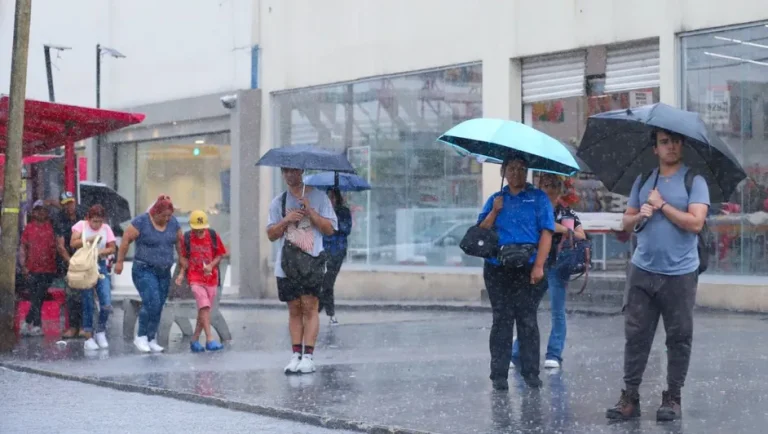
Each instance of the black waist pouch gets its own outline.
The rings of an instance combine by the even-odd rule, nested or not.
[[[497,258],[502,266],[509,269],[520,269],[528,266],[531,258],[536,250],[536,246],[532,244],[511,244],[502,246],[501,246]]]

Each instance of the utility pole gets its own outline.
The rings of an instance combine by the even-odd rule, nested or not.
[[[0,243],[0,352],[11,352],[16,342],[13,324],[15,313],[15,280],[17,249],[19,238],[20,193],[21,185],[21,166],[22,162],[25,98],[31,12],[31,0],[16,0],[11,68],[11,74],[5,167],[4,191],[2,209]]]

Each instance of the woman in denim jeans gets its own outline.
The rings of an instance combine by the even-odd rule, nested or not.
[[[104,224],[106,217],[106,210],[100,205],[94,205],[89,210],[85,220],[77,223],[72,227],[72,236],[70,243],[72,249],[80,249],[83,245],[83,241],[93,241],[98,235],[100,239],[98,247],[99,267],[100,275],[95,287],[90,290],[81,291],[82,303],[82,329],[86,336],[84,350],[108,349],[108,343],[106,337],[106,326],[112,309],[111,302],[111,281],[107,267],[106,258],[110,255],[114,254],[116,238],[111,228]],[[93,335],[94,303],[94,289],[98,296],[99,302],[99,317],[95,335]]]
[[[186,260],[181,253],[183,234],[179,223],[173,215],[174,209],[170,197],[161,195],[147,213],[137,216],[124,232],[115,267],[115,273],[122,274],[125,256],[131,243],[136,242],[136,250],[132,270],[132,279],[142,300],[142,305],[139,315],[138,333],[133,343],[140,352],[160,352],[164,350],[157,342],[156,337],[163,307],[167,298],[171,279],[171,268],[175,262],[174,249],[178,254],[180,263],[186,268]]]
[[[539,188],[546,193],[554,207],[555,231],[552,241],[552,246],[547,264],[547,278],[550,301],[552,327],[548,343],[544,368],[551,369],[557,369],[561,367],[562,357],[566,336],[566,314],[565,307],[568,278],[556,272],[555,263],[559,244],[563,236],[572,230],[574,238],[578,240],[586,240],[586,235],[578,217],[568,205],[576,202],[577,196],[570,194],[565,194],[565,181],[557,175],[544,173],[539,177]],[[519,345],[516,339],[513,345],[511,368],[519,361]],[[572,222],[573,226],[569,227],[568,219]]]

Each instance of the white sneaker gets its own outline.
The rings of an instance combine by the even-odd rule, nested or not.
[[[154,339],[147,344],[152,352],[163,352],[164,348],[158,344],[156,339]]]
[[[105,332],[100,332],[95,334],[95,342],[97,343],[98,347],[102,349],[106,349],[109,348],[108,341],[107,341]]]
[[[24,322],[22,322],[20,326],[19,333],[22,336],[28,336],[29,334],[30,326],[28,323]]]
[[[313,356],[305,354],[302,358],[297,368],[297,370],[303,374],[307,374],[315,372],[316,370],[315,364],[313,360]]]
[[[140,352],[147,353],[151,351],[150,346],[149,348],[147,337],[145,336],[138,336],[134,338],[134,345]]]
[[[34,337],[39,336],[43,336],[43,332],[41,327],[39,326],[33,326],[28,329],[28,336],[32,336]]]
[[[300,353],[293,353],[293,354],[288,365],[284,369],[285,374],[294,374],[298,372],[298,368],[302,360]]]
[[[96,341],[95,342],[94,338],[90,338],[84,342],[84,349],[88,351],[98,350],[100,348]]]
[[[331,326],[336,326],[340,324],[335,316],[331,316],[333,317],[330,317],[329,322]]]
[[[510,362],[509,367],[510,370],[512,370],[516,369],[516,367],[514,363],[515,362]]]
[[[546,360],[544,364],[544,368],[547,369],[559,369],[561,365],[560,364],[557,360]]]

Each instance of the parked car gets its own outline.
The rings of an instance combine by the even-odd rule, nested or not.
[[[411,243],[392,244],[372,248],[368,250],[361,250],[350,253],[352,259],[358,261],[364,261],[366,252],[371,255],[371,262],[377,264],[405,264],[439,266],[482,266],[482,259],[467,256],[460,249],[459,244],[468,229],[477,222],[471,220],[446,220],[437,223],[422,231],[415,234]]]

